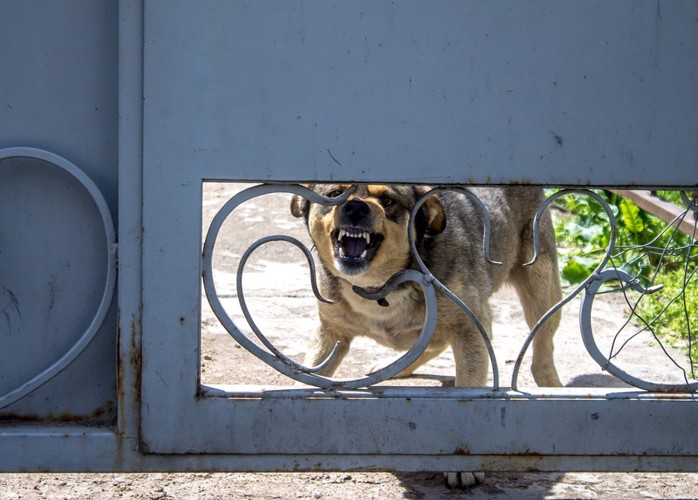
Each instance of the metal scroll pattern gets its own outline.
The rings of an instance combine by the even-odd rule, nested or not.
[[[317,374],[337,353],[337,345],[328,359],[316,366],[306,366],[293,360],[274,346],[257,325],[248,308],[242,284],[242,277],[249,258],[259,247],[272,242],[284,242],[298,247],[304,254],[309,266],[311,287],[316,298],[321,301],[331,302],[322,296],[316,284],[315,269],[312,253],[303,243],[293,237],[284,235],[267,236],[256,241],[244,252],[237,269],[236,282],[239,302],[244,316],[257,341],[244,334],[225,309],[216,289],[212,260],[214,250],[222,225],[232,212],[243,203],[257,197],[274,193],[298,194],[311,202],[329,206],[339,205],[349,197],[355,188],[350,189],[339,197],[326,198],[300,185],[273,185],[266,184],[248,188],[231,197],[216,214],[208,230],[203,246],[202,269],[203,285],[212,310],[224,328],[237,342],[251,353],[280,372],[297,381],[323,389],[355,389],[367,387],[389,379],[404,370],[424,352],[431,338],[436,324],[437,310],[436,293],[443,294],[455,303],[472,321],[480,333],[488,351],[493,377],[493,390],[500,390],[500,376],[496,357],[487,331],[470,308],[432,274],[417,252],[411,223],[409,236],[411,248],[418,269],[402,271],[390,278],[380,290],[356,290],[361,295],[375,300],[385,297],[396,287],[405,282],[411,282],[419,286],[425,298],[426,314],[421,333],[415,344],[404,354],[390,364],[363,377],[347,380],[333,379]],[[684,384],[663,384],[647,381],[629,374],[614,363],[613,358],[622,348],[611,349],[609,354],[602,353],[595,340],[591,318],[595,297],[611,283],[616,284],[615,291],[634,290],[641,295],[654,292],[660,287],[650,285],[646,288],[641,285],[639,280],[615,266],[614,259],[618,251],[616,247],[616,221],[614,212],[602,197],[590,190],[561,190],[547,198],[540,207],[534,221],[534,256],[528,266],[536,261],[539,250],[539,236],[538,225],[542,215],[557,198],[572,194],[582,194],[595,200],[607,215],[610,231],[609,243],[596,269],[560,301],[542,316],[524,341],[514,365],[510,386],[517,390],[520,369],[528,348],[544,323],[553,315],[577,296],[581,295],[579,320],[582,339],[590,355],[601,368],[628,384],[650,392],[685,392],[698,390],[698,385],[683,368]],[[413,209],[412,216],[413,221],[421,205],[430,197],[447,190],[454,191],[468,197],[481,211],[484,219],[483,252],[490,265],[501,264],[489,256],[490,223],[487,208],[468,188],[454,187],[436,187],[422,197]],[[634,304],[625,296],[628,306],[640,327],[636,335],[648,330],[654,335],[652,324],[636,313],[637,300]],[[696,248],[695,242],[688,248],[663,250],[670,253],[684,252],[686,259],[695,258],[692,251]],[[681,218],[696,212],[696,207],[686,196],[682,195],[686,208]]]
[[[13,147],[0,150],[0,161],[17,158],[26,158],[40,160],[46,168],[62,171],[74,178],[91,197],[100,216],[106,242],[107,253],[103,260],[106,267],[106,276],[99,305],[86,329],[74,344],[59,356],[48,366],[16,387],[0,395],[0,409],[6,407],[27,396],[67,368],[87,347],[92,341],[102,325],[111,305],[116,285],[117,263],[117,250],[116,233],[109,208],[101,192],[91,179],[78,167],[66,159],[53,153],[39,149],[27,147]]]

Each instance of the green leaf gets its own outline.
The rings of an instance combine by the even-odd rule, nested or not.
[[[576,284],[581,282],[588,277],[593,270],[594,266],[589,267],[574,259],[568,261],[562,270],[562,275],[565,280],[571,284]]]
[[[620,210],[625,228],[632,233],[637,234],[641,233],[644,229],[644,224],[640,215],[640,209],[635,205],[627,200],[623,200],[620,205]]]

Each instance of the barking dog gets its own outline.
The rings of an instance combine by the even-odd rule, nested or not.
[[[400,352],[409,349],[420,334],[424,322],[425,304],[421,290],[414,283],[405,283],[391,292],[383,303],[363,298],[353,291],[354,286],[369,289],[381,288],[389,278],[401,270],[417,268],[408,244],[408,226],[412,209],[429,188],[423,186],[361,185],[343,204],[332,207],[311,203],[299,196],[294,196],[291,205],[292,215],[304,218],[320,258],[319,281],[321,293],[334,304],[318,302],[320,324],[308,348],[304,364],[314,366],[325,360],[340,341],[337,356],[320,374],[331,376],[347,353],[354,337],[367,336]],[[528,325],[531,329],[543,314],[561,299],[554,234],[549,213],[540,220],[540,253],[535,265],[522,266],[533,258],[533,218],[544,197],[541,189],[508,187],[471,189],[487,208],[490,218],[490,257],[503,265],[488,264],[483,251],[483,216],[479,208],[465,195],[453,192],[440,193],[426,199],[414,221],[416,243],[420,256],[433,275],[470,307],[487,331],[491,332],[490,296],[505,282],[511,283],[519,295]],[[489,362],[485,344],[477,328],[461,309],[442,294],[437,294],[438,319],[432,339],[422,355],[398,376],[407,376],[451,345],[455,360],[457,386],[478,387],[486,384]],[[538,386],[561,386],[553,361],[553,338],[560,316],[555,314],[543,326],[533,341],[532,373]],[[446,477],[450,486],[466,486],[481,478],[469,473],[453,473]],[[349,185],[314,185],[313,190],[329,198],[341,196]]]

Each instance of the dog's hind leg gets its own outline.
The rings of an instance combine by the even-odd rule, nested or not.
[[[516,289],[522,305],[527,325],[532,329],[543,315],[561,300],[562,296],[558,272],[556,249],[552,224],[548,216],[541,221],[541,243],[539,256],[535,263],[529,266],[517,265],[511,271],[510,280]],[[553,352],[553,338],[560,322],[560,312],[558,311],[542,324],[533,341],[533,354],[531,370],[537,385],[543,387],[554,387],[562,385],[555,367]],[[524,232],[521,250],[521,262],[528,262],[533,256],[532,232],[530,228]]]

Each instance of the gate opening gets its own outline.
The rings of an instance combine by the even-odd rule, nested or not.
[[[585,298],[591,287],[578,288],[564,279],[575,259],[580,260],[579,249],[571,247],[569,238],[565,239],[561,224],[573,215],[564,209],[567,205],[557,202],[550,207],[558,234],[558,253],[564,296],[575,295],[562,309],[562,320],[555,337],[555,359],[562,382],[567,387],[632,387],[615,375],[609,364],[636,379],[655,384],[692,384],[687,342],[656,335],[651,327],[653,320],[638,312],[636,307],[644,292],[616,279],[607,279],[591,297]],[[309,338],[318,324],[316,300],[311,289],[311,273],[304,251],[286,241],[272,241],[256,247],[246,261],[242,279],[245,303],[257,327],[275,348],[296,363],[302,363]],[[252,341],[268,351],[254,334],[242,311],[235,277],[243,254],[261,238],[276,235],[285,235],[294,238],[311,251],[316,265],[321,265],[303,221],[290,214],[291,194],[273,193],[254,197],[237,206],[223,222],[212,253],[211,266],[218,298],[235,325]],[[295,381],[273,368],[240,345],[214,314],[205,291],[202,290],[200,381],[203,386],[221,388],[231,394],[253,388],[298,386]],[[501,387],[536,387],[530,372],[530,350],[526,352],[521,368],[516,363],[529,332],[515,289],[505,284],[490,300],[493,314],[492,339]],[[358,379],[396,358],[398,353],[367,338],[357,338],[333,379]],[[449,387],[454,385],[455,368],[450,348],[408,377],[383,381],[376,385]],[[230,199],[254,185],[225,182],[204,182],[202,189],[202,242],[206,237],[215,216]],[[605,366],[587,350],[582,332],[585,328],[587,341],[590,335],[600,353],[607,358]],[[684,249],[684,261],[695,267],[695,243]],[[686,290],[695,290],[695,273],[686,275]],[[620,260],[612,258],[605,268],[621,272]],[[681,252],[672,247],[662,253],[680,257]],[[636,253],[661,251],[650,247],[633,249]],[[688,311],[689,325],[696,325],[695,311]],[[493,386],[493,370],[490,366],[488,385]],[[615,255],[626,254],[629,249],[614,249]],[[516,370],[519,376],[512,385],[512,374]],[[676,298],[667,296],[667,303],[676,302]]]

